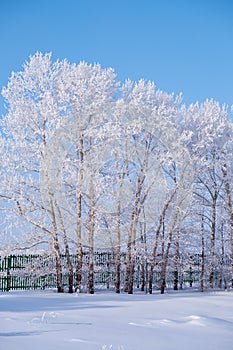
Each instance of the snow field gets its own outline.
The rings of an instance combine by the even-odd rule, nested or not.
[[[186,292],[146,295],[140,293],[132,295],[122,294],[118,295],[110,292],[98,292],[94,295],[82,294],[58,294],[53,291],[19,291],[0,294],[0,350],[10,349],[15,350],[27,349],[40,350],[111,350],[173,350],[177,349],[202,350],[232,350],[233,336],[233,291],[208,293]]]

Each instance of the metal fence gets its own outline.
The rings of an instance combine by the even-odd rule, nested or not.
[[[0,291],[37,289],[56,288],[56,279],[55,262],[54,258],[48,255],[38,255],[32,254],[30,255],[12,255],[0,258]],[[96,287],[104,287],[109,288],[114,287],[115,277],[115,264],[113,255],[109,252],[95,252],[95,261],[94,282]],[[187,285],[190,286],[198,286],[200,283],[200,269],[198,263],[193,262],[187,266],[180,267],[178,277],[178,282],[180,287]],[[136,288],[140,288],[142,281],[143,271],[146,281],[148,277],[149,265],[143,266],[139,257],[136,261],[134,283]],[[87,289],[88,279],[88,265],[89,257],[88,253],[83,253],[82,290]],[[64,288],[68,288],[68,270],[65,255],[62,255],[63,275],[63,284]],[[168,267],[166,282],[167,287],[172,287],[174,282],[175,274],[172,265]],[[154,288],[159,288],[161,280],[160,273],[160,267],[157,263],[153,276],[153,282]],[[122,252],[121,259],[122,263],[121,276],[121,280],[124,281],[125,271],[125,254]],[[215,283],[219,285],[221,278],[220,272],[216,270],[215,277]],[[74,267],[76,267],[77,261],[77,256],[72,254],[71,259]],[[205,283],[208,284],[207,277],[207,273]],[[74,272],[74,282],[76,276]]]

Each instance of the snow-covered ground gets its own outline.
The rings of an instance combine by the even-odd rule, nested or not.
[[[131,295],[123,294],[117,295],[110,292],[98,292],[94,295],[80,294],[58,294],[53,291],[16,291],[18,292],[0,293],[0,350],[19,350],[23,349],[42,350],[90,350],[110,350],[177,350],[229,350],[233,349],[233,291],[203,293],[195,292],[172,292],[161,295],[156,293],[152,295],[137,294]]]

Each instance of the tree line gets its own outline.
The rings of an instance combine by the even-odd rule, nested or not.
[[[114,257],[115,291],[120,294],[122,284],[124,292],[133,294],[136,256],[140,255],[142,266],[149,266],[147,285],[149,293],[153,292],[153,273],[159,264],[161,276],[160,289],[164,294],[168,267],[172,264],[177,282],[181,265],[193,255],[201,256],[201,291],[206,287],[212,288],[216,287],[215,270],[221,271],[220,287],[228,280],[233,288],[233,217],[232,184],[233,169],[232,158],[233,145],[231,116],[228,107],[211,99],[186,106],[182,102],[182,96],[166,93],[156,88],[154,82],[142,80],[135,82],[128,80],[121,84],[112,68],[103,69],[99,64],[89,65],[84,62],[72,65],[66,60],[53,62],[50,54],[35,53],[23,66],[22,72],[12,73],[7,86],[1,91],[5,100],[7,112],[0,120],[1,130],[0,146],[1,150],[1,242],[0,255],[38,249],[54,256],[56,265],[57,292],[63,292],[61,255],[65,253],[69,275],[69,292],[81,288],[83,271],[82,260],[84,252],[88,252],[88,292],[94,294],[94,274],[95,268],[94,255],[96,251],[111,251]],[[227,258],[231,265],[230,275],[224,273],[224,262]],[[78,256],[75,267],[70,257],[74,253]],[[122,251],[126,255],[124,268],[121,260]],[[125,268],[123,282],[121,271]],[[173,287],[178,288],[178,282]]]

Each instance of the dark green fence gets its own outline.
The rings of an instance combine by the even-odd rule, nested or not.
[[[46,255],[35,255],[11,255],[0,259],[0,291],[37,289],[56,288],[56,280],[55,261],[53,257]],[[95,286],[113,287],[115,277],[114,270],[115,266],[112,254],[108,252],[97,252],[95,255],[95,269],[94,276]],[[198,264],[192,266],[180,268],[178,276],[178,281],[179,287],[187,285],[190,287],[200,285],[200,270]],[[89,258],[88,253],[83,253],[83,262],[82,285],[83,289],[87,288],[88,280],[88,262]],[[140,288],[142,281],[142,266],[139,259],[136,260],[135,277],[134,283],[136,287]],[[68,272],[65,255],[62,255],[63,269],[63,286],[68,288]],[[175,274],[171,265],[168,268],[166,281],[167,287],[172,287],[174,283]],[[159,265],[154,270],[153,281],[154,288],[159,288],[161,280]],[[124,281],[125,267],[125,254],[123,253],[121,258],[122,262],[121,280]],[[71,259],[75,270],[77,262],[77,256],[72,254]],[[216,270],[215,283],[217,285],[222,277]],[[145,272],[145,282],[148,280],[149,268],[149,263]],[[208,273],[205,274],[205,284],[208,284]],[[76,277],[74,273],[74,282]]]

